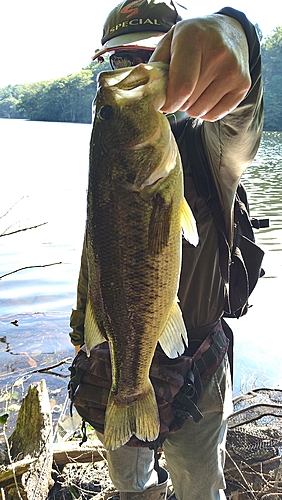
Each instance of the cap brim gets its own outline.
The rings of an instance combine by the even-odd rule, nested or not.
[[[167,34],[163,32],[161,33],[151,32],[140,32],[138,33],[121,35],[114,38],[105,43],[105,44],[100,50],[96,52],[92,58],[93,61],[99,57],[107,52],[119,49],[155,49],[160,40]]]

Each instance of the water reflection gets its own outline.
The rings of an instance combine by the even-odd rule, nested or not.
[[[256,240],[265,252],[263,267],[266,274],[259,282],[250,299],[252,307],[246,316],[238,320],[230,320],[229,323],[233,328],[235,336],[235,377],[234,392],[246,391],[258,386],[282,387],[282,371],[280,355],[282,344],[280,311],[281,307],[282,261],[282,187],[281,183],[282,161],[282,132],[272,133],[264,132],[260,148],[254,161],[244,174],[242,179],[247,190],[251,209],[251,213],[255,218],[270,218],[270,227],[256,231]]]

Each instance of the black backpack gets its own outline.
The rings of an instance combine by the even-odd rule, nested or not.
[[[256,285],[259,277],[265,274],[261,267],[264,252],[255,242],[254,229],[269,227],[269,219],[256,219],[250,217],[249,207],[246,191],[242,183],[238,185],[234,207],[234,236],[232,249],[228,243],[227,232],[218,194],[205,152],[200,127],[193,128],[187,121],[186,126],[191,127],[192,139],[189,143],[189,159],[193,178],[198,194],[206,199],[211,211],[218,230],[219,250],[219,260],[222,277],[229,291],[224,310],[224,317],[238,318],[247,313],[249,306],[248,299]]]

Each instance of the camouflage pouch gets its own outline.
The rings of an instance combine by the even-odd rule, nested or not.
[[[155,392],[159,411],[160,423],[160,433],[158,441],[162,445],[169,433],[175,432],[181,428],[186,418],[192,418],[197,423],[202,417],[197,405],[203,391],[203,383],[209,379],[219,366],[227,350],[228,342],[221,328],[217,326],[199,347],[194,348],[195,353],[193,356],[183,355],[173,359],[168,358],[159,347],[155,352],[150,370],[150,376]],[[111,363],[108,343],[105,342],[91,350],[91,356],[87,357],[84,346],[81,348],[70,369],[71,377],[69,384],[69,396],[74,406],[83,419],[99,432],[103,434],[106,407],[111,386]],[[149,446],[153,443],[140,441],[134,435],[126,445],[131,446]]]

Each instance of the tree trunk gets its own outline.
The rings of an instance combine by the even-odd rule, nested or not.
[[[19,412],[15,430],[9,439],[10,457],[11,464],[0,467],[0,487],[4,489],[5,500],[45,500],[48,496],[49,490],[53,483],[51,476],[53,457],[53,452],[52,445],[53,441],[52,428],[52,420],[48,395],[45,380],[41,380],[40,382],[30,385],[27,394],[23,400]]]

